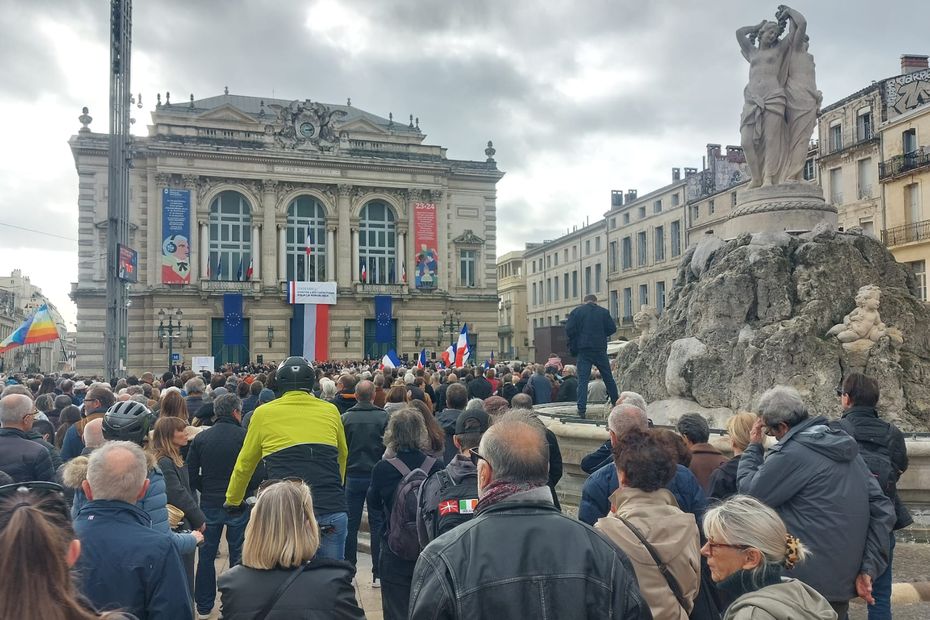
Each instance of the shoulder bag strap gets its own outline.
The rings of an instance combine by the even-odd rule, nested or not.
[[[688,607],[680,586],[677,580],[659,556],[657,551],[648,541],[642,533],[629,521],[615,512],[616,515],[626,526],[640,541],[649,553],[656,564],[660,572],[665,579],[670,589],[683,609],[687,610]]]
[[[401,474],[402,478],[409,474],[411,470],[407,466],[400,458],[394,457],[386,460]]]
[[[295,568],[285,581],[284,580],[275,592],[255,617],[255,620],[265,620],[272,610],[274,606],[293,583],[305,568],[306,564],[302,564]]]

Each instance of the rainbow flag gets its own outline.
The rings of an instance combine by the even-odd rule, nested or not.
[[[0,343],[0,353],[19,346],[49,341],[58,339],[59,335],[55,324],[49,312],[47,304],[42,304],[33,316],[29,318],[9,336]]]

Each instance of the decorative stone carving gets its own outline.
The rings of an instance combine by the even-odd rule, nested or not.
[[[657,311],[654,307],[647,305],[641,305],[640,311],[634,314],[633,319],[634,326],[640,333],[638,340],[640,347],[655,333],[659,316]]]
[[[165,173],[156,173],[155,178],[156,184],[161,187],[166,187],[170,185],[172,179],[172,175]]]
[[[332,151],[339,141],[335,120],[346,116],[346,111],[338,109],[331,109],[326,105],[308,100],[302,102],[295,100],[285,106],[270,103],[267,107],[275,114],[274,120],[266,126],[265,133],[272,136],[276,145],[281,148]]]
[[[453,239],[453,243],[460,245],[471,245],[477,246],[485,244],[485,240],[479,237],[470,229],[466,229],[463,234]]]
[[[266,179],[262,181],[262,188],[263,192],[268,192],[277,194],[280,184],[280,182],[274,179]]]
[[[855,299],[857,307],[844,318],[843,323],[835,325],[827,332],[827,336],[833,336],[842,343],[843,348],[849,356],[851,364],[856,367],[865,367],[868,351],[883,337],[887,336],[894,345],[903,345],[903,336],[898,328],[886,326],[881,320],[878,310],[881,300],[881,291],[878,286],[867,285],[860,288]]]
[[[493,146],[493,143],[490,139],[485,150],[485,154],[487,158],[487,163],[495,163],[494,156],[496,154],[496,150]]]
[[[86,106],[82,108],[82,114],[77,118],[82,125],[81,129],[79,129],[79,133],[89,133],[90,131],[89,126],[93,119],[89,114],[88,115],[89,110]]]
[[[430,190],[430,197],[432,202],[437,203],[441,200],[443,195],[443,190]]]
[[[348,184],[340,184],[337,186],[339,198],[344,198],[352,196],[353,186]]]
[[[197,185],[200,177],[196,175],[183,175],[182,179],[185,189],[196,190]]]

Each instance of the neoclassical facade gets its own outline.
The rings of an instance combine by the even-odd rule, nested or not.
[[[421,349],[444,350],[450,338],[442,319],[451,313],[468,325],[478,359],[497,346],[496,184],[501,177],[489,142],[485,161],[449,160],[443,147],[427,144],[418,124],[381,118],[354,107],[223,94],[179,104],[159,100],[146,137],[134,138],[130,198],[130,246],[138,252],[138,282],[130,285],[127,372],[168,368],[167,343],[158,337],[159,310],[182,309],[181,330],[172,347],[188,366],[192,357],[212,355],[220,362],[279,361],[290,354],[293,307],[286,302],[288,281],[335,282],[338,302],[329,309],[329,360],[379,357],[389,348],[412,357]],[[107,231],[107,134],[90,131],[91,118],[84,112],[81,129],[70,141],[79,179],[79,276],[71,291],[78,308],[77,345],[81,372],[102,373]],[[223,346],[223,294],[243,293],[244,346]],[[374,295],[392,296],[391,343],[375,343]]]

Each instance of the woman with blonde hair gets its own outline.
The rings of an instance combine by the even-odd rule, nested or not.
[[[733,452],[733,456],[726,462],[721,465],[712,472],[709,481],[709,497],[718,500],[723,500],[738,493],[736,479],[739,462],[742,454],[749,445],[749,434],[758,417],[754,413],[740,412],[728,418],[726,425],[727,435],[730,440]]]
[[[776,620],[834,620],[838,617],[828,602],[816,590],[799,580],[784,577],[784,572],[804,561],[808,553],[803,543],[787,531],[784,523],[775,511],[750,496],[736,495],[709,510],[704,517],[704,530],[707,540],[700,552],[707,558],[712,578],[725,599],[733,601],[726,610],[722,620],[751,620],[761,618]]]
[[[319,527],[313,512],[313,504],[309,488],[303,481],[296,480],[266,481],[260,489],[246,529],[241,563],[218,577],[218,588],[221,594],[221,617],[227,620],[304,618],[313,619],[362,619],[366,616],[357,603],[351,581],[355,570],[349,562],[315,557],[320,545]]]

